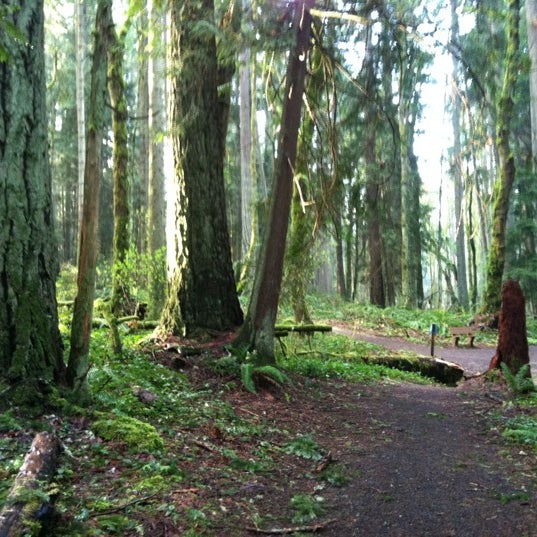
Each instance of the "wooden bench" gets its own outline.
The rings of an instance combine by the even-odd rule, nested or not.
[[[454,340],[454,345],[458,347],[459,343],[460,336],[467,336],[469,339],[469,346],[474,348],[475,330],[471,327],[450,327],[450,333]]]

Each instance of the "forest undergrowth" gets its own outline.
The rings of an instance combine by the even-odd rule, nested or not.
[[[11,483],[36,432],[53,429],[60,437],[63,448],[62,458],[54,479],[37,492],[50,505],[39,522],[45,529],[43,535],[89,536],[106,535],[181,535],[186,536],[247,535],[275,529],[298,536],[330,526],[335,510],[323,500],[330,491],[344,487],[351,477],[348,468],[334,457],[322,428],[314,426],[317,402],[328,394],[344,405],[347,392],[358,393],[368,386],[406,383],[431,384],[431,380],[416,374],[363,363],[364,357],[386,352],[382,347],[335,334],[291,335],[276,343],[279,368],[287,380],[283,385],[268,377],[257,377],[257,390],[254,394],[241,383],[241,364],[228,348],[233,334],[222,334],[198,347],[200,352],[185,356],[177,351],[183,343],[192,349],[199,343],[174,340],[158,342],[132,324],[122,327],[123,354],[113,355],[108,328],[95,330],[92,342],[92,366],[88,377],[92,398],[84,409],[59,398],[58,405],[46,415],[28,419],[12,407],[0,415],[0,504],[4,503]],[[448,342],[448,327],[469,321],[461,314],[361,307],[316,299],[313,303],[313,316],[321,322],[352,321],[358,327],[388,336],[427,341],[430,323],[440,325],[439,344]],[[534,452],[537,448],[537,399],[532,392],[523,396],[516,392],[516,379],[511,379],[511,388],[500,379],[489,381],[510,393],[491,415],[495,427],[500,427],[507,445],[514,443]],[[483,335],[493,343],[495,335]],[[286,321],[285,309],[280,320]]]

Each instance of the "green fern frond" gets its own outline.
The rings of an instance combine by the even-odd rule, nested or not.
[[[276,381],[277,383],[282,384],[290,382],[290,378],[286,374],[276,367],[271,365],[266,365],[255,368],[255,373],[264,376],[268,377]]]
[[[254,380],[253,376],[254,372],[254,367],[252,363],[246,363],[241,365],[241,379],[242,383],[246,389],[252,393],[256,393],[256,389]]]
[[[528,375],[530,366],[529,364],[525,364],[518,370],[516,374],[513,374],[507,365],[503,361],[500,365],[508,386],[515,395],[521,395],[535,390],[535,385],[530,375]]]
[[[241,377],[242,383],[246,389],[252,393],[256,393],[255,376],[265,377],[273,380],[280,385],[291,381],[288,376],[275,366],[269,365],[255,367],[252,363],[245,363],[241,365]]]

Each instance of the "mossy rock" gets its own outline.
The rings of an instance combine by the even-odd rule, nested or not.
[[[94,422],[92,428],[97,435],[108,441],[119,441],[124,442],[131,448],[135,448],[140,451],[155,451],[163,448],[164,444],[162,439],[154,426],[132,417],[124,416],[117,416],[112,418],[106,418],[100,419]]]

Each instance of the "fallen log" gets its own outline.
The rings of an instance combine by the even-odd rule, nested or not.
[[[302,325],[286,324],[275,324],[275,331],[288,332],[294,332],[304,334],[312,334],[316,332],[328,332],[332,331],[332,326],[328,325],[324,325],[306,324]]]
[[[48,501],[46,493],[42,490],[43,482],[51,478],[54,473],[58,463],[61,450],[60,442],[56,435],[47,432],[43,432],[36,435],[10,490],[0,514],[0,537],[18,537],[22,535],[33,535],[38,533],[39,519],[43,513],[47,511]]]
[[[454,386],[463,378],[464,370],[460,365],[455,363],[446,361],[438,358],[424,357],[419,356],[415,357],[385,356],[373,356],[371,357],[362,357],[363,362],[373,365],[382,365],[387,367],[404,371],[420,373],[424,376],[434,379],[442,383],[450,386]]]

